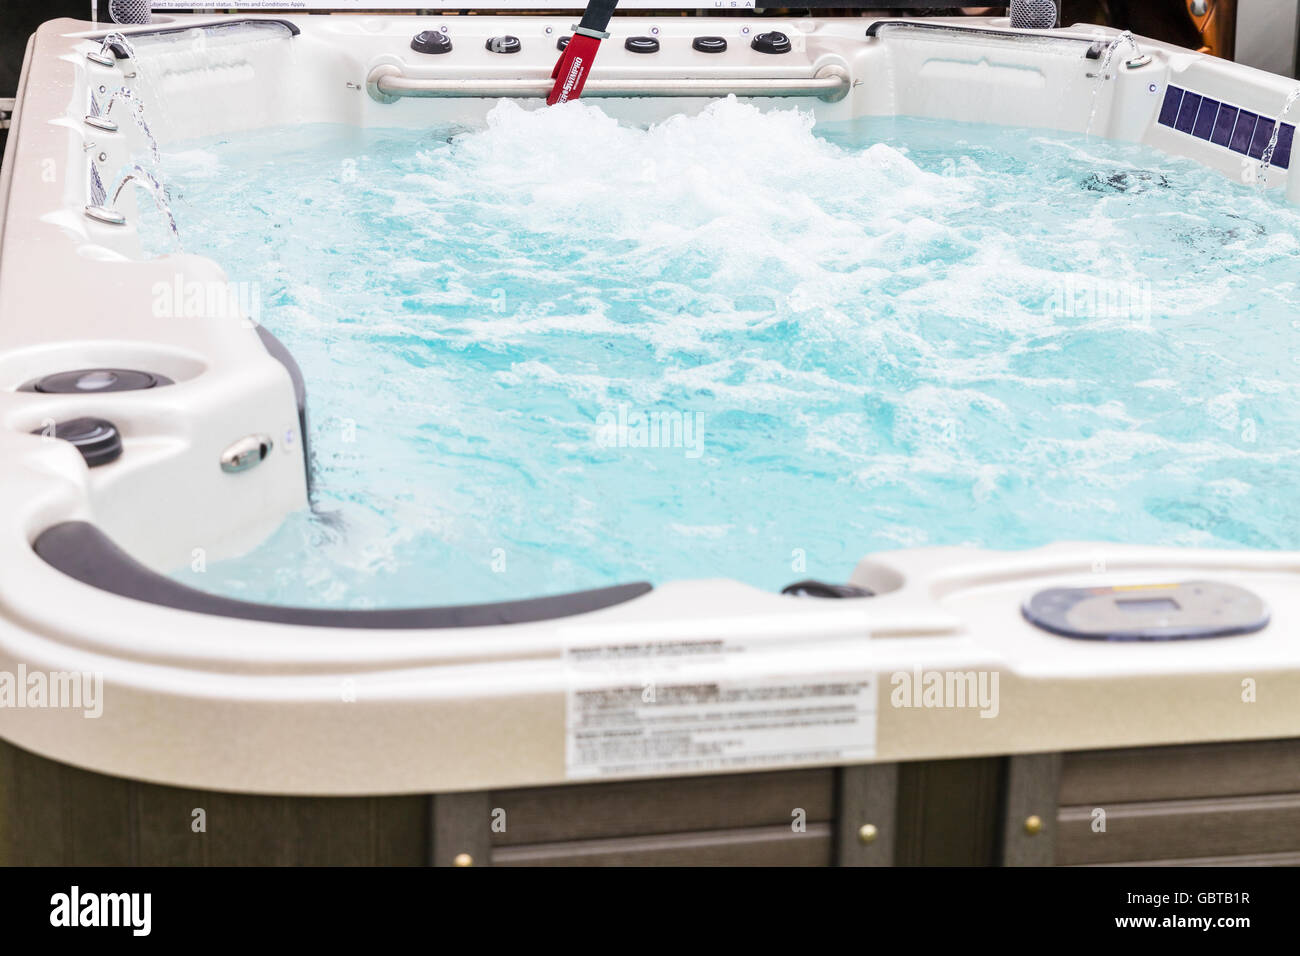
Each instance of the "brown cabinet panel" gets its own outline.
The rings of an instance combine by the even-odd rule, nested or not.
[[[794,809],[804,809],[807,823],[830,821],[832,813],[835,773],[833,768],[771,772],[767,773],[659,779],[496,791],[491,794],[490,809],[505,811],[505,830],[491,834],[493,845],[503,846],[784,825],[788,831]]]
[[[1288,853],[1252,854],[1237,856],[1187,858],[1181,859],[1088,864],[1082,866],[1103,867],[1132,866],[1151,867],[1300,867],[1300,852]]]
[[[1005,759],[995,757],[903,763],[899,765],[896,864],[911,866],[975,866],[994,865],[998,860],[998,832],[1001,811],[1000,796]]]
[[[1094,805],[1062,807],[1058,814],[1057,862],[1061,864],[1184,860],[1202,858],[1300,852],[1300,794],[1198,800],[1164,801],[1101,805],[1105,812],[1106,832],[1092,831]]]
[[[1061,805],[1103,805],[1109,802],[1210,798],[1300,791],[1300,740],[1290,739],[1068,753],[1064,755],[1060,795]]]
[[[315,798],[219,793],[157,785],[98,774],[55,762],[0,741],[0,865],[424,865],[428,858],[430,817],[428,796],[340,797]],[[194,831],[194,809],[204,810],[206,831]]]
[[[500,847],[494,850],[492,860],[494,866],[829,866],[832,858],[831,828],[828,823],[809,824],[805,833],[794,833],[789,826],[768,827],[655,836],[575,841],[514,847]]]
[[[421,796],[365,797],[288,797],[219,793],[138,784],[136,829],[140,840],[140,864],[270,865],[283,866],[425,865],[428,853],[429,799]],[[206,832],[197,833],[192,830],[193,809],[204,809]]]
[[[130,825],[131,783],[127,780],[109,777],[54,762],[0,741],[0,865],[129,865],[134,862],[133,843]]]

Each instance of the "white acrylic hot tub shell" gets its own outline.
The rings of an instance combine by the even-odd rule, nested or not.
[[[1065,544],[1020,554],[933,548],[874,556],[859,567],[854,580],[886,593],[863,603],[790,599],[728,581],[677,581],[615,608],[553,622],[455,630],[377,631],[255,623],[175,611],[115,596],[67,578],[38,559],[30,544],[43,529],[66,519],[93,520],[137,558],[162,571],[188,562],[197,547],[211,560],[250,548],[305,501],[301,460],[288,442],[252,472],[229,476],[216,467],[221,449],[244,434],[290,435],[297,425],[292,384],[246,322],[177,320],[151,309],[159,281],[224,282],[218,266],[195,254],[143,260],[133,229],[98,225],[83,218],[87,142],[119,159],[138,146],[131,132],[105,135],[82,124],[87,88],[108,74],[84,59],[83,25],[61,20],[43,27],[29,56],[0,196],[0,671],[95,671],[105,675],[105,711],[98,720],[73,710],[0,709],[0,736],[45,756],[114,775],[222,790],[314,794],[444,791],[564,781],[566,693],[578,680],[564,649],[633,634],[649,639],[766,636],[746,666],[772,676],[819,673],[880,678],[875,760],[888,760],[1300,735],[1300,555]],[[690,35],[715,32],[741,41],[724,73],[844,66],[855,84],[843,101],[813,105],[823,118],[902,113],[1082,131],[1094,89],[1079,58],[997,41],[984,46],[926,37],[866,41],[864,20],[770,21],[619,18],[614,39],[659,28],[666,52],[650,63],[607,43],[596,70],[612,75],[667,75],[706,68],[676,52]],[[525,41],[511,75],[546,75],[568,18],[294,17],[303,30],[278,56],[244,61],[231,52],[225,83],[187,86],[186,104],[157,125],[163,144],[223,130],[316,121],[418,126],[433,118],[479,121],[491,103],[477,100],[375,101],[364,88],[374,67],[390,63],[413,75],[485,76],[502,69],[489,53],[434,68],[406,48],[416,30],[445,23],[463,49],[481,49],[487,36],[510,32]],[[1072,641],[1035,630],[1020,617],[1020,601],[1040,587],[1209,577],[1239,583],[1264,597],[1274,618],[1261,634],[1211,641],[1120,646]],[[1276,114],[1290,81],[1142,40],[1154,63],[1118,72],[1100,95],[1096,130],[1191,157],[1235,176],[1241,158],[1153,124],[1167,79],[1263,113]],[[1002,678],[999,715],[890,707],[889,674],[915,669],[991,670]],[[16,385],[47,372],[97,365],[141,366],[178,379],[169,389],[85,398],[13,392]],[[27,434],[49,417],[104,416],[121,426],[127,451],[118,463],[88,472],[74,449]],[[745,29],[784,29],[796,50],[779,67],[742,48]],[[701,101],[602,101],[609,112],[634,120],[702,106]],[[1255,702],[1241,699],[1245,679],[1256,682]],[[1289,189],[1287,174],[1274,170],[1272,185]]]

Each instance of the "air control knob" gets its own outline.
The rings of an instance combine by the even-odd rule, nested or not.
[[[519,53],[521,49],[521,42],[518,37],[507,35],[491,37],[486,41],[485,48],[490,52],[501,54],[512,54]]]
[[[90,417],[81,417],[54,424],[52,428],[35,429],[32,433],[54,438],[71,443],[80,452],[88,467],[93,468],[110,463],[121,456],[123,442],[116,426],[107,420]]]
[[[452,48],[452,42],[448,36],[439,31],[423,31],[415,36],[411,43],[411,48],[417,52],[427,54],[444,54],[450,52]]]
[[[784,54],[790,52],[792,48],[791,42],[788,36],[781,32],[774,31],[757,34],[751,42],[751,48],[758,52],[768,54]]]

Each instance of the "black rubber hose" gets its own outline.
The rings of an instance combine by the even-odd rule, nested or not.
[[[579,23],[583,28],[600,32],[606,32],[610,21],[616,9],[618,0],[590,0]]]

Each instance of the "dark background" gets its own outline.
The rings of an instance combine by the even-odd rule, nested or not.
[[[0,98],[14,96],[27,42],[40,23],[53,19],[68,17],[89,20],[90,0],[0,0],[0,52]],[[102,20],[107,20],[107,0],[98,0]]]
[[[90,0],[0,0],[0,98],[9,98],[15,95],[28,39],[40,24],[48,20],[64,17],[88,19],[90,12]],[[8,132],[0,128],[0,156],[2,156]],[[107,19],[107,0],[98,0],[102,19]]]

